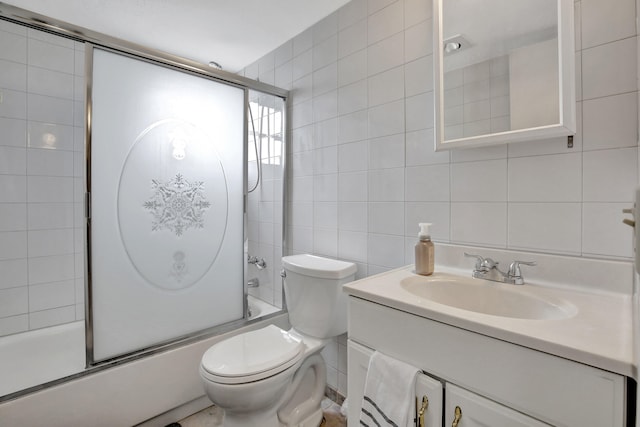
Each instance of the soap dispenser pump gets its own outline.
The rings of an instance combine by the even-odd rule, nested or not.
[[[434,271],[434,245],[431,239],[429,228],[432,224],[430,223],[419,223],[420,230],[418,235],[419,239],[418,243],[415,246],[415,273],[422,275],[431,275]]]

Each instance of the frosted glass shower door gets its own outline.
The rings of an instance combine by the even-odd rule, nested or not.
[[[138,59],[95,48],[93,54],[91,134],[91,224],[90,229],[93,344],[93,361],[99,361],[139,350],[243,317],[244,232],[243,228],[245,96],[243,89]]]

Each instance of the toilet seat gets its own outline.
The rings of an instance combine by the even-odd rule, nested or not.
[[[257,381],[277,374],[296,364],[303,357],[305,346],[300,336],[291,333],[283,330],[274,325],[270,325],[264,328],[234,336],[224,340],[214,345],[203,355],[201,367],[208,380],[223,384],[239,384]]]

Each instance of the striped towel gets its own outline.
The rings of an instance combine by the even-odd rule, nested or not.
[[[415,385],[416,377],[419,371],[417,368],[382,354],[376,351],[370,359],[365,385],[365,389],[360,416],[360,425],[370,427],[384,427],[388,426],[401,427],[414,426],[414,413]]]

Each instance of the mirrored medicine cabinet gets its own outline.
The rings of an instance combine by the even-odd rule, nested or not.
[[[434,53],[435,151],[526,141],[573,135],[576,129],[575,108],[575,96],[573,0],[434,0]]]

